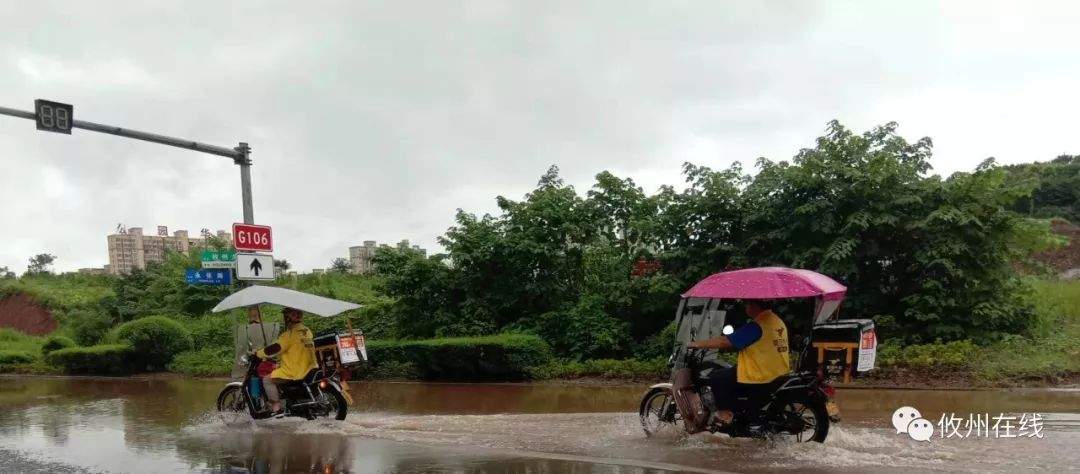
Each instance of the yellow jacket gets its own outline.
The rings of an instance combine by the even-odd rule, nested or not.
[[[744,384],[760,384],[770,382],[782,375],[790,373],[790,365],[787,328],[783,320],[770,310],[766,310],[753,319],[761,327],[762,335],[757,341],[739,351],[737,359],[737,382]]]
[[[279,365],[271,374],[271,378],[294,380],[301,380],[313,369],[317,367],[314,350],[313,333],[300,322],[282,332],[275,343],[279,347],[275,352],[274,344],[264,349],[260,349],[257,353],[260,358],[267,358],[266,350],[270,350],[272,354],[278,357]]]

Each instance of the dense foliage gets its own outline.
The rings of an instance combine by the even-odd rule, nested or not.
[[[1009,179],[1009,174],[989,160],[974,170],[944,178],[928,175],[932,144],[927,138],[911,143],[896,134],[894,123],[857,135],[834,121],[813,148],[801,150],[791,162],[758,161],[759,173],[750,178],[738,164],[721,171],[686,164],[686,189],[665,186],[651,196],[631,181],[603,172],[584,198],[563,182],[553,166],[521,202],[497,197],[501,215],[479,217],[459,210],[455,225],[440,239],[448,253],[425,258],[413,252],[381,249],[375,265],[395,303],[388,309],[399,333],[416,337],[487,334],[507,329],[531,331],[543,336],[562,355],[579,358],[620,357],[647,350],[644,344],[670,322],[679,292],[711,273],[734,267],[777,265],[814,269],[840,280],[851,288],[844,315],[875,318],[882,338],[905,342],[968,339],[983,341],[1028,330],[1033,314],[1023,286],[1010,265],[1049,232],[1046,225],[1026,219],[1011,209],[1018,199],[1031,194],[1033,182]]]

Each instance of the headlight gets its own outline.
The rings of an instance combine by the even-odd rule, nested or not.
[[[240,363],[243,364],[247,364],[249,361],[248,355],[244,354],[245,355],[241,355],[240,359]]]

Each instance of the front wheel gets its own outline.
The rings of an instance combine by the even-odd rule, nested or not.
[[[639,414],[643,429],[647,437],[650,437],[666,433],[682,433],[679,424],[680,416],[670,389],[657,387],[647,392],[643,398],[639,410]]]
[[[785,403],[781,413],[787,433],[794,435],[798,442],[824,442],[828,434],[830,423],[827,411],[822,403],[818,403],[811,400],[798,400]]]
[[[237,421],[248,413],[246,395],[243,390],[242,386],[233,385],[229,385],[222,390],[217,399],[217,409],[223,418],[228,423],[232,423]]]

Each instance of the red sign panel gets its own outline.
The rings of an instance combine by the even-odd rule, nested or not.
[[[234,247],[239,251],[255,251],[272,252],[273,248],[271,227],[249,224],[233,223],[233,239]]]

